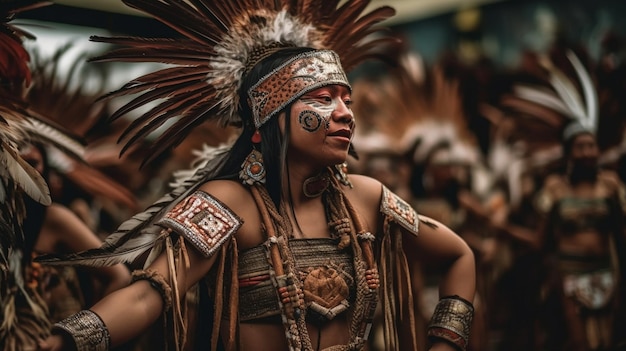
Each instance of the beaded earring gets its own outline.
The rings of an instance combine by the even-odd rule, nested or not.
[[[261,136],[258,130],[255,130],[251,138],[252,143],[254,144],[252,150],[241,165],[241,170],[239,173],[239,177],[243,183],[250,185],[257,183],[265,184],[265,177],[266,173],[263,164],[262,154],[256,148],[261,141]]]

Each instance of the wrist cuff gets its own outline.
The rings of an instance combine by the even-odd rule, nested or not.
[[[76,346],[76,351],[108,351],[110,344],[110,336],[105,324],[97,314],[89,310],[83,310],[65,319],[54,324],[53,329],[53,333],[64,332],[71,336]]]

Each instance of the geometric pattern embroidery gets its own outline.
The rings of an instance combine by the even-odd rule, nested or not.
[[[202,191],[197,191],[181,201],[169,212],[160,220],[156,224],[173,230],[181,235],[190,242],[207,258],[211,256],[232,234],[236,232],[244,222],[227,207],[217,199]]]
[[[338,56],[335,52],[322,50],[300,53],[265,76],[248,90],[249,103],[251,108],[255,125],[258,128],[288,105],[306,93],[324,86],[338,84],[350,87],[347,77],[341,67]]]
[[[380,210],[384,214],[391,217],[391,219],[415,235],[417,235],[419,230],[419,218],[417,213],[408,203],[392,192],[388,188],[383,185],[383,192]]]

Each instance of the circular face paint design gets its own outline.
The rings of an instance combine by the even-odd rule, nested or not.
[[[299,122],[303,129],[310,132],[315,132],[320,129],[324,121],[323,117],[318,113],[314,111],[309,110],[305,110],[299,113]]]

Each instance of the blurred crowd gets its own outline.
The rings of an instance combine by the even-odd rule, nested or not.
[[[624,261],[626,256],[624,217],[626,206],[625,187],[626,135],[623,99],[624,66],[614,44],[622,40],[609,32],[604,41],[604,56],[594,63],[583,48],[559,42],[547,52],[526,52],[520,66],[509,70],[498,69],[486,59],[468,64],[452,53],[431,64],[425,64],[417,53],[400,53],[397,65],[381,74],[360,79],[354,85],[355,115],[359,117],[354,142],[359,158],[348,165],[352,171],[376,177],[407,200],[421,213],[445,223],[466,240],[475,252],[478,282],[477,307],[470,344],[473,350],[624,350]],[[422,282],[416,289],[423,323],[429,320],[438,299],[437,276],[424,261]]]
[[[452,52],[429,64],[409,50],[398,54],[398,61],[384,69],[384,74],[357,76],[352,87],[357,127],[353,143],[358,158],[349,161],[348,171],[373,176],[413,205],[418,211],[449,226],[471,246],[476,256],[478,293],[474,302],[476,311],[470,344],[470,350],[581,350],[626,350],[625,246],[626,178],[626,68],[619,35],[607,32],[601,57],[593,61],[583,47],[557,41],[548,52],[526,52],[518,68],[502,70],[485,58],[468,63]],[[228,134],[210,124],[196,128],[191,136],[164,156],[142,165],[147,148],[138,147],[120,154],[120,132],[133,120],[113,115],[106,99],[96,100],[104,91],[80,91],[67,83],[78,76],[105,84],[107,73],[102,66],[86,67],[79,61],[65,80],[58,77],[56,65],[69,46],[49,58],[39,58],[36,52],[19,51],[31,58],[29,72],[16,77],[16,65],[2,71],[2,123],[20,126],[2,134],[3,161],[7,168],[20,167],[19,175],[31,180],[11,184],[3,174],[3,232],[19,226],[22,236],[2,239],[0,292],[3,318],[0,330],[0,350],[20,350],[20,344],[40,331],[129,282],[129,268],[122,265],[95,270],[43,267],[30,259],[35,255],[74,252],[96,248],[120,223],[159,198],[169,189],[175,171],[188,168],[201,153],[232,140],[237,129]],[[415,287],[421,325],[425,327],[438,300],[437,274],[423,261],[421,281]],[[49,186],[50,200],[11,199],[11,188],[43,181]],[[153,349],[148,338],[130,348]],[[22,249],[15,258],[5,248],[14,244]],[[29,143],[15,143],[19,157],[9,147],[16,137]],[[26,161],[7,162],[7,154]],[[30,119],[30,129],[15,121]],[[40,180],[29,167],[41,173]]]

